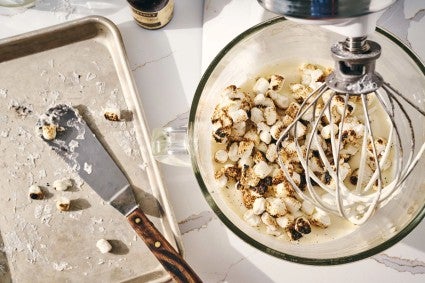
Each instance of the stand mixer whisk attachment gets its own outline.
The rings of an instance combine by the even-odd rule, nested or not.
[[[381,53],[380,45],[363,37],[348,37],[345,41],[332,45],[331,50],[335,65],[334,72],[329,75],[321,86],[306,97],[300,106],[293,123],[285,130],[277,141],[278,161],[288,180],[299,195],[324,210],[341,216],[356,224],[361,224],[368,220],[377,208],[382,207],[402,186],[404,181],[411,172],[425,150],[425,144],[419,144],[414,129],[414,124],[408,110],[412,110],[418,113],[419,117],[425,117],[425,111],[416,105],[386,82],[375,70],[375,63]],[[299,135],[299,127],[307,126],[307,135]],[[287,157],[295,153],[299,162],[294,162],[293,158]],[[305,182],[300,181],[300,175]]]

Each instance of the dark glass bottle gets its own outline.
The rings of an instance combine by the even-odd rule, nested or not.
[[[133,16],[137,23],[144,28],[149,29],[158,29],[166,25],[170,21],[173,16],[174,4],[174,0],[127,0],[131,7]]]

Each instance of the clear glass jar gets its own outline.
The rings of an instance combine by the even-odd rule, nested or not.
[[[174,6],[174,0],[127,0],[131,7],[133,16],[136,22],[142,27],[146,29],[157,29],[161,28],[170,22],[173,16]]]

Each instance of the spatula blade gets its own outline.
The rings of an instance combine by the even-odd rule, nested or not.
[[[72,168],[76,171],[79,175],[100,197],[113,206],[123,214],[126,215],[138,207],[132,189],[126,177],[106,150],[82,118],[74,108],[67,105],[61,104],[48,109],[46,113],[40,117],[37,125],[41,131],[44,126],[51,126],[56,127],[56,137],[50,140],[42,137],[66,162]]]

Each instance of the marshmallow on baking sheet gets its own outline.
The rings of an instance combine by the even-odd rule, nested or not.
[[[29,196],[30,198],[35,200],[39,200],[44,198],[44,193],[42,189],[39,186],[35,185],[31,185],[28,190],[29,190]]]
[[[101,239],[97,241],[96,246],[102,254],[105,254],[111,251],[112,250],[112,246],[109,241],[108,241],[105,239]]]
[[[68,178],[63,178],[65,179],[55,180],[52,185],[54,189],[60,191],[64,191],[71,187],[72,187],[72,180]]]

